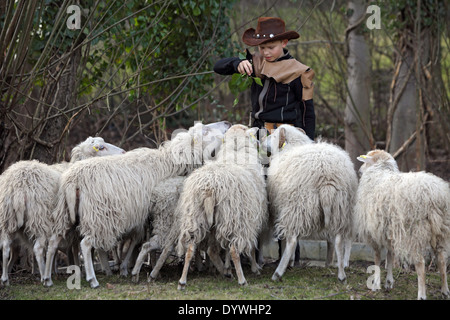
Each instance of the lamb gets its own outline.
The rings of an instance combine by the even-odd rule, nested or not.
[[[168,245],[172,246],[173,242],[169,240],[169,235],[174,225],[174,213],[186,176],[178,176],[176,177],[170,178],[158,184],[154,189],[151,196],[151,200],[152,204],[150,210],[150,216],[152,220],[152,237],[142,245],[140,252],[132,272],[132,278],[134,282],[139,282],[139,273],[143,263],[148,254],[149,253],[156,250],[163,250]]]
[[[350,249],[344,258],[344,242],[351,243],[352,233],[352,212],[358,180],[353,164],[347,153],[338,146],[321,141],[315,143],[307,137],[303,131],[289,125],[280,125],[263,143],[265,147],[269,146],[272,153],[270,164],[267,174],[267,184],[270,212],[275,222],[275,232],[279,239],[286,239],[286,246],[279,264],[271,279],[275,281],[282,277],[292,256],[298,239],[316,238],[327,239],[328,244],[335,241],[338,266],[338,279],[342,281],[346,279],[344,268],[349,256]]]
[[[383,247],[387,248],[386,266],[387,272],[385,287],[389,289],[393,287],[392,263],[394,255],[404,262],[409,263],[414,263],[418,278],[418,299],[426,299],[425,272],[425,262],[424,255],[429,248],[434,251],[441,277],[441,292],[444,297],[450,296],[446,275],[446,268],[447,258],[450,242],[450,190],[449,183],[438,177],[426,172],[400,172],[396,162],[390,154],[382,150],[373,150],[357,158],[364,163],[359,170],[362,174],[356,197],[355,210],[355,229],[360,238],[373,246],[375,253],[375,263],[380,266],[380,251]],[[381,288],[379,276],[375,281],[373,289]]]
[[[33,245],[33,250],[37,261],[42,280],[44,272],[44,251],[46,243],[52,224],[51,212],[54,205],[54,198],[59,187],[59,179],[62,172],[71,165],[65,162],[50,165],[34,160],[24,160],[11,165],[0,177],[0,224],[0,230],[2,230],[3,266],[2,283],[9,285],[8,268],[8,260],[12,241],[16,238],[29,245]],[[97,157],[124,153],[124,150],[104,141],[102,137],[88,137],[85,141],[72,148],[71,163],[92,157]]]
[[[117,242],[123,235],[143,227],[151,204],[151,192],[159,182],[172,176],[186,174],[202,164],[203,158],[216,149],[221,143],[225,131],[230,127],[230,123],[224,121],[207,125],[197,123],[186,132],[179,133],[171,140],[164,143],[157,149],[140,148],[128,152],[124,155],[116,159],[104,158],[95,158],[76,163],[63,173],[57,202],[54,212],[55,219],[59,222],[53,228],[53,241],[50,245],[47,254],[47,262],[54,251],[55,246],[78,219],[79,223],[78,229],[82,238],[80,245],[84,260],[86,272],[86,279],[94,289],[99,286],[93,267],[91,252],[91,248],[101,249],[105,251],[113,249]],[[45,285],[52,285],[48,265],[46,265],[46,274]]]
[[[235,267],[239,285],[247,284],[240,262],[240,254],[245,254],[254,260],[254,250],[257,244],[259,234],[267,221],[268,214],[267,197],[262,167],[258,158],[257,141],[255,135],[256,128],[249,129],[242,125],[233,125],[225,135],[224,142],[217,155],[216,161],[208,163],[193,172],[186,180],[176,210],[176,216],[179,220],[179,234],[177,247],[179,255],[185,254],[185,262],[182,275],[178,284],[178,290],[184,289],[190,262],[198,245],[203,241],[208,241],[208,254],[216,268],[221,272],[225,272],[222,261],[218,255],[217,244],[230,253]]]

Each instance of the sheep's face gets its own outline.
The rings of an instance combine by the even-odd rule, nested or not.
[[[111,155],[117,155],[124,154],[125,150],[114,145],[109,143],[106,143],[103,138],[99,137],[88,137],[87,139],[76,146],[72,151],[72,161],[80,160],[92,157],[106,156]]]
[[[202,146],[204,158],[209,159],[215,155],[222,144],[226,133],[230,128],[232,126],[230,122],[226,121],[217,122],[208,124],[202,126]]]
[[[297,144],[297,142],[301,142],[303,139],[306,142],[310,142],[310,140],[302,129],[285,124],[280,126],[268,136],[262,139],[261,145],[262,149],[268,153],[275,154],[284,148],[289,143]]]
[[[200,122],[196,122],[188,131],[184,129],[178,129],[173,132],[170,143],[166,144],[169,151],[172,155],[175,163],[187,165],[201,165],[205,161],[213,157],[222,144],[225,132],[230,128],[231,124],[226,121],[222,121],[204,125]]]
[[[85,140],[87,150],[90,151],[93,156],[102,156],[113,155],[124,154],[125,150],[114,145],[109,143],[106,143],[103,138],[99,137],[90,137]]]
[[[378,150],[378,149],[370,151],[365,155],[362,155],[356,158],[364,164],[359,168],[359,173],[362,174],[370,167],[376,164],[385,163],[389,167],[393,169],[394,170],[398,170],[397,164],[396,163],[393,157],[387,152],[383,150]]]

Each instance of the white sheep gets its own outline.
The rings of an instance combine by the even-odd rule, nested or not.
[[[154,189],[151,196],[151,202],[152,202],[149,215],[152,222],[151,225],[152,229],[151,238],[143,244],[131,274],[134,282],[139,281],[139,273],[143,263],[150,252],[157,250],[162,250],[169,245],[172,250],[174,240],[168,242],[170,232],[174,225],[175,216],[175,211],[186,176],[178,176],[176,177],[170,178],[158,184]]]
[[[358,180],[353,164],[347,153],[338,146],[321,141],[315,143],[307,137],[303,131],[289,125],[281,125],[264,142],[266,147],[270,146],[271,156],[270,166],[267,172],[267,185],[270,211],[275,221],[275,232],[279,239],[286,239],[286,246],[279,264],[271,280],[281,279],[293,254],[298,239],[326,239],[329,244],[335,241],[338,266],[338,279],[342,281],[346,279],[344,268],[349,256],[349,246],[344,258],[344,243],[350,243],[352,236],[352,212]]]
[[[226,122],[220,122],[207,125],[195,124],[189,131],[178,133],[173,139],[162,144],[159,149],[142,148],[130,151],[116,159],[100,158],[90,159],[76,163],[63,173],[54,216],[58,222],[53,230],[53,241],[49,245],[47,260],[52,255],[58,242],[79,218],[78,230],[83,238],[80,244],[86,271],[86,279],[93,289],[99,286],[93,267],[91,248],[101,249],[105,251],[113,249],[117,242],[123,235],[143,227],[151,204],[151,192],[159,182],[172,176],[187,174],[203,163],[203,155],[207,156],[221,144],[224,132],[229,128],[230,124]],[[48,286],[52,284],[49,272],[50,268],[46,265],[46,277],[43,283]]]
[[[245,254],[254,260],[254,250],[257,245],[258,237],[268,218],[267,197],[262,167],[259,160],[255,132],[256,128],[249,129],[242,125],[235,125],[229,129],[225,135],[223,144],[217,155],[216,161],[208,163],[193,172],[185,181],[176,212],[179,224],[178,253],[185,256],[185,262],[182,275],[178,284],[178,289],[184,289],[190,262],[197,247],[204,239],[208,244],[207,252],[213,263],[220,272],[226,272],[218,253],[218,244],[230,253],[240,285],[245,285],[246,281],[240,262],[240,254]]]
[[[44,251],[53,221],[51,215],[53,209],[55,196],[59,187],[59,179],[62,172],[71,165],[66,162],[50,165],[34,160],[26,160],[13,163],[0,177],[0,230],[2,231],[3,265],[2,283],[9,284],[8,269],[8,260],[10,253],[10,246],[15,237],[19,237],[23,243],[32,246],[38,265],[42,281],[44,273]],[[102,137],[88,137],[87,139],[73,148],[71,156],[71,163],[88,158],[124,153],[124,150],[104,141]]]
[[[360,238],[373,246],[375,253],[375,263],[380,266],[380,249],[387,248],[386,263],[387,267],[386,288],[392,288],[394,281],[392,273],[392,267],[394,255],[404,262],[409,263],[414,263],[418,278],[418,299],[426,299],[425,272],[425,261],[424,256],[430,247],[435,253],[441,277],[441,294],[446,297],[450,295],[446,275],[447,256],[450,244],[450,188],[448,182],[427,172],[400,172],[396,162],[390,154],[381,150],[374,150],[357,158],[364,163],[359,170],[362,174],[356,197],[355,212],[355,229]],[[374,290],[380,287],[380,280],[378,276],[373,286]]]

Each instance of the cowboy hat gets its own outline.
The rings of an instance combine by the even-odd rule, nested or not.
[[[278,18],[270,17],[259,17],[258,20],[256,30],[252,28],[247,29],[243,34],[242,39],[244,43],[250,46],[256,46],[268,42],[278,40],[289,39],[295,39],[299,38],[299,34],[294,31],[285,31],[285,23],[282,19]]]

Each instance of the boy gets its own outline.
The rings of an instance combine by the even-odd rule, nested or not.
[[[293,58],[286,48],[288,41],[300,37],[296,31],[285,31],[285,23],[282,19],[270,17],[260,17],[258,21],[256,30],[252,28],[246,30],[242,37],[243,42],[250,46],[258,46],[258,52],[251,54],[247,51],[247,59],[242,60],[236,57],[221,59],[214,65],[214,71],[219,74],[226,75],[237,73],[245,74],[261,78],[263,87],[253,82],[251,88],[252,114],[252,126],[269,130],[276,129],[280,124],[287,123],[303,129],[310,138],[314,140],[315,128],[315,115],[313,101],[313,85],[314,71]]]

